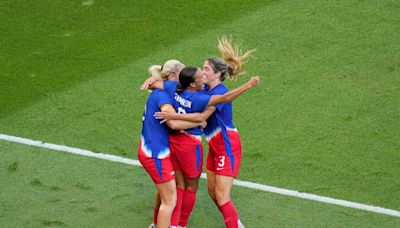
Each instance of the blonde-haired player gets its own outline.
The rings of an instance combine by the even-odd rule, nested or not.
[[[176,130],[191,129],[202,124],[183,121],[177,122],[174,120],[163,123],[153,117],[155,112],[164,111],[175,113],[173,100],[164,90],[155,89],[148,98],[143,116],[143,123],[138,151],[138,157],[140,162],[151,178],[156,187],[158,198],[156,197],[154,207],[155,219],[158,228],[165,228],[169,227],[171,221],[171,217],[176,204],[177,197],[176,192],[175,176],[170,157],[169,140],[169,128]],[[166,79],[176,77],[183,65],[176,61],[168,62],[162,66],[154,66],[150,67],[149,71],[159,77]]]
[[[226,227],[230,228],[243,227],[245,226],[240,222],[238,214],[230,196],[230,192],[232,188],[234,179],[238,176],[242,154],[242,148],[238,131],[233,123],[232,116],[232,102],[226,102],[226,103],[215,105],[216,110],[207,120],[207,125],[204,129],[204,133],[208,142],[209,149],[206,168],[208,188],[209,195],[215,202],[223,216]],[[224,79],[235,80],[239,75],[243,74],[242,70],[245,62],[249,58],[252,51],[242,52],[239,47],[232,45],[228,39],[223,38],[219,40],[218,47],[222,58],[215,57],[207,58],[204,63],[203,68],[203,73],[207,87],[206,92],[211,95],[219,95],[226,94],[228,90],[223,83]],[[195,120],[203,120],[205,116],[199,113],[183,115],[163,112],[155,114],[160,118],[168,119]],[[185,227],[187,221],[181,221],[178,225]]]

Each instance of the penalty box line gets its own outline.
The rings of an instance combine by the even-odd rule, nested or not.
[[[305,199],[351,208],[382,214],[398,217],[400,217],[400,211],[369,205],[338,199],[306,193],[260,184],[246,181],[234,180],[234,185],[240,186],[253,189],[289,196]],[[83,156],[96,158],[120,163],[142,167],[139,161],[103,153],[96,153],[88,150],[44,142],[4,134],[0,134],[0,140],[28,145],[63,152],[70,153]],[[206,174],[202,172],[201,178],[206,179]]]

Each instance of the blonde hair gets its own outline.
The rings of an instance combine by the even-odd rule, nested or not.
[[[218,39],[218,48],[220,52],[221,58],[213,57],[207,59],[214,71],[215,72],[221,72],[221,81],[223,81],[227,78],[230,80],[235,80],[241,75],[246,74],[242,71],[245,61],[252,55],[250,54],[256,50],[253,50],[246,51],[243,55],[239,45],[231,45],[231,41],[224,37],[220,38],[222,39]]]
[[[158,80],[168,80],[168,75],[169,73],[173,73],[177,75],[180,71],[181,69],[185,67],[184,64],[177,60],[173,59],[165,62],[162,66],[160,65],[155,65],[151,66],[148,70],[149,74],[154,78]]]

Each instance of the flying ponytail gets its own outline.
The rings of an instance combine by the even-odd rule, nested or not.
[[[221,72],[221,81],[223,81],[227,78],[232,81],[237,79],[241,75],[246,74],[242,71],[244,64],[254,50],[247,51],[243,55],[239,45],[232,45],[230,40],[224,37],[218,40],[218,48],[220,52],[221,58],[214,57],[206,59],[210,64],[214,71],[215,72]]]

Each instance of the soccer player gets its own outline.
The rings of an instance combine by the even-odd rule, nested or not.
[[[171,216],[176,204],[176,193],[175,176],[170,158],[169,139],[169,128],[176,130],[188,129],[199,126],[202,124],[183,121],[166,121],[166,123],[160,123],[160,121],[154,118],[154,113],[161,111],[175,112],[172,97],[162,90],[155,89],[148,98],[143,115],[143,123],[140,141],[138,151],[138,157],[140,162],[148,173],[153,181],[161,200],[161,203],[158,210],[157,221],[157,226],[160,228],[166,228],[170,226]]]
[[[179,61],[174,59],[173,59],[166,61],[162,66],[160,65],[154,65],[149,68],[148,71],[151,76],[145,81],[141,87],[142,90],[149,88],[149,84],[153,83],[153,82],[158,80],[167,81],[178,81],[179,79],[179,74],[181,70],[185,67],[185,65]]]
[[[177,162],[173,162],[176,173],[182,172],[184,177],[184,183],[183,200],[179,223],[179,226],[185,227],[188,219],[193,208],[196,197],[196,192],[198,184],[198,179],[201,174],[201,168],[203,153],[201,143],[201,136],[202,132],[200,128],[196,128],[187,130],[180,134],[172,134],[170,138],[171,140],[171,149]],[[211,106],[222,103],[231,101],[248,89],[259,84],[259,76],[254,77],[240,87],[230,92],[223,95],[216,95],[212,96],[205,93],[196,93],[203,90],[205,77],[201,70],[196,67],[185,67],[181,72],[179,76],[180,86],[173,82],[155,83],[151,86],[162,88],[172,95],[178,105],[177,109],[179,113],[187,113],[202,112],[207,106]],[[208,118],[215,109],[214,108],[202,113],[204,120]],[[179,190],[179,183],[178,186],[178,198],[180,197]],[[172,221],[170,225],[176,225]]]
[[[158,65],[154,65],[149,68],[149,72],[152,76],[147,80],[146,80],[142,86],[142,90],[149,87],[147,86],[157,80],[165,81],[167,85],[167,81],[177,81],[179,73],[184,66],[183,64],[176,60],[169,60],[162,66]],[[177,201],[176,206],[172,215],[171,222],[171,227],[177,226],[180,216],[181,208],[185,186],[183,174],[180,170],[175,170],[175,179],[177,187]],[[159,207],[161,202],[160,196],[157,191],[155,194],[153,206],[153,223],[148,228],[155,228],[157,223],[157,219]],[[197,181],[195,184],[191,179],[188,185],[188,189],[197,188]],[[173,152],[176,150],[176,146],[174,147],[170,144],[171,156],[171,161],[175,157]],[[212,111],[207,110],[208,114],[204,114],[207,116],[211,115]],[[200,167],[202,168],[202,162],[203,158],[201,152],[201,163]],[[196,178],[201,174],[201,169],[197,172],[200,172]],[[169,83],[173,86],[178,83]],[[172,137],[170,136],[170,142]],[[175,87],[173,89],[175,92]],[[175,150],[171,148],[172,146]],[[174,136],[175,140],[177,140]]]
[[[170,148],[173,155],[171,158],[176,175],[177,191],[177,203],[171,221],[171,227],[182,226],[184,220],[185,225],[194,207],[199,178],[202,172],[203,162],[203,149],[200,136],[204,133],[200,127],[197,127],[181,131],[177,131],[170,135]],[[201,112],[208,117],[213,113],[214,107],[206,108],[210,98],[210,95],[201,96],[197,91],[203,89],[204,85],[203,79],[201,75],[201,71],[195,67],[186,67],[181,71],[179,76],[180,80],[180,84],[174,81],[166,81],[163,83],[164,91],[168,92],[175,100],[176,110],[180,113],[186,113]],[[198,77],[195,77],[196,73]]]
[[[229,228],[244,227],[244,225],[240,222],[238,214],[230,196],[230,192],[232,188],[234,179],[238,176],[242,154],[242,149],[238,131],[234,125],[232,119],[232,102],[215,105],[216,110],[207,121],[207,125],[204,131],[209,147],[206,167],[208,190],[210,196],[214,201],[218,207],[224,218],[225,225]],[[229,41],[223,38],[219,42],[218,46],[221,53],[222,58],[209,58],[204,62],[203,69],[203,73],[207,86],[206,90],[209,95],[219,95],[228,93],[228,89],[224,86],[223,82],[226,78],[230,79],[234,79],[239,75],[246,60],[250,55],[251,51],[242,54],[238,47],[233,47]],[[205,116],[198,113],[183,115],[163,112],[155,114],[160,118],[167,120],[173,119],[190,120],[203,120]]]

